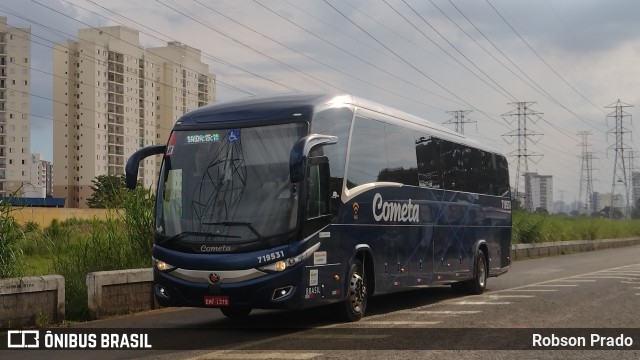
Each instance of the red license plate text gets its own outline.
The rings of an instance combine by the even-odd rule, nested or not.
[[[229,297],[227,296],[204,296],[204,302],[205,306],[219,306],[217,307],[224,306],[229,306]]]

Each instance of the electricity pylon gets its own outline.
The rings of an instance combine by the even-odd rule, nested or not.
[[[536,163],[544,156],[538,153],[529,151],[528,146],[529,142],[537,143],[544,134],[528,129],[528,121],[536,122],[542,113],[535,111],[529,107],[536,102],[518,102],[508,104],[515,106],[515,109],[502,115],[504,117],[516,118],[517,120],[507,121],[511,124],[517,121],[517,129],[502,135],[507,143],[511,144],[517,140],[518,149],[509,153],[506,156],[514,157],[517,162],[515,184],[515,197],[521,202],[520,185],[520,177],[525,176],[528,172],[528,163],[529,159]],[[529,211],[533,211],[533,204],[531,196],[531,182],[524,181],[528,188],[524,190],[524,208]],[[511,137],[511,142],[506,139]]]

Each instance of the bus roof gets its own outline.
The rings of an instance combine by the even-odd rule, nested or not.
[[[348,94],[330,93],[303,92],[278,95],[257,96],[207,105],[186,113],[176,123],[176,128],[199,126],[215,124],[245,122],[258,123],[290,119],[294,116],[304,120],[310,121],[314,113],[327,107],[347,105],[365,109],[392,117],[392,124],[406,126],[418,131],[423,130],[439,138],[495,153],[500,153],[495,149],[489,147],[443,126],[414,115],[371,101]]]

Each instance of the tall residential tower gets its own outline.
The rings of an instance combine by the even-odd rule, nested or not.
[[[0,17],[0,196],[15,194],[22,197],[25,184],[29,183],[30,177],[30,75],[31,60],[30,39],[31,35],[30,28],[22,28],[7,26],[7,17]]]
[[[185,112],[212,101],[215,90],[214,76],[208,73],[208,66],[200,61],[200,51],[178,43],[169,43],[167,47],[153,48],[146,52],[140,44],[138,31],[120,26],[112,26],[79,30],[78,39],[54,46],[54,118],[61,120],[54,123],[54,164],[53,193],[55,197],[65,197],[67,207],[87,207],[86,200],[92,196],[92,180],[101,175],[123,175],[126,162],[131,154],[142,147],[167,141],[168,133],[176,119]],[[142,162],[138,178],[145,188],[154,187],[157,176],[156,158],[150,157]],[[201,88],[207,96],[201,96]]]

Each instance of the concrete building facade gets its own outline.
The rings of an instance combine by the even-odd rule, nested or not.
[[[43,198],[52,193],[52,167],[50,162],[43,160],[40,153],[32,153],[30,163],[30,181],[32,192],[31,194],[25,194],[24,197],[41,197]]]
[[[10,195],[23,196],[24,186],[29,183],[30,175],[30,81],[31,54],[30,43],[31,33],[30,28],[23,28],[8,26],[6,17],[0,17],[0,196],[6,196]]]
[[[204,96],[205,101],[200,101],[201,75],[208,76],[204,93],[215,95],[215,79],[208,72],[208,66],[199,61],[200,51],[178,43],[171,43],[166,47],[144,50],[140,44],[139,33],[135,30],[120,26],[80,29],[77,40],[55,45],[53,53],[54,81],[54,118],[62,120],[54,123],[54,159],[53,196],[65,198],[66,207],[87,207],[86,200],[92,196],[92,181],[99,175],[123,175],[126,162],[133,152],[145,146],[166,142],[171,128],[176,119],[185,112],[212,101],[213,97]],[[146,188],[154,188],[157,177],[157,167],[160,161],[155,157],[149,157],[142,162],[139,172],[139,181]]]
[[[526,210],[534,211],[540,208],[552,213],[553,195],[553,179],[551,175],[540,175],[537,173],[525,173],[525,196],[527,200],[525,203],[529,204],[529,208]]]

